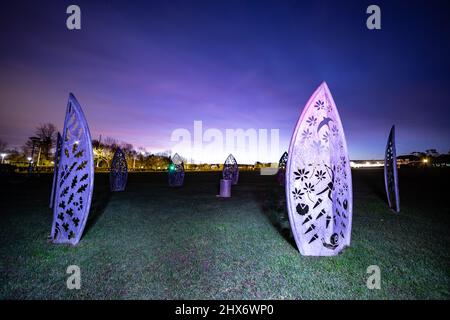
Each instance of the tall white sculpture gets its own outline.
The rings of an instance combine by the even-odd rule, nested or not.
[[[352,221],[352,181],[346,142],[342,125],[337,109],[327,85],[324,81],[313,94],[305,106],[296,126],[289,146],[286,176],[286,192],[288,211],[291,228],[298,248],[302,255],[313,256],[332,256],[337,254],[346,247],[350,245]]]
[[[72,93],[70,94],[67,107],[62,140],[61,153],[58,168],[55,193],[55,200],[53,208],[53,220],[51,234],[51,239],[53,243],[69,243],[74,245],[78,243],[81,238],[88,216],[91,204],[94,181],[94,167],[92,141],[88,126],[80,105]]]
[[[400,212],[400,204],[398,184],[397,163],[396,155],[395,134],[395,126],[393,125],[390,131],[386,147],[385,155],[384,170],[384,175],[386,192],[389,206],[392,210],[396,212]]]

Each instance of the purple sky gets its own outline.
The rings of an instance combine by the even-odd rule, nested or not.
[[[378,1],[382,12],[382,30],[370,31],[365,26],[367,6],[373,3],[362,1],[311,1],[310,5],[297,1],[186,1],[115,2],[55,1],[2,3],[0,11],[1,48],[0,57],[0,138],[13,146],[21,146],[39,123],[53,122],[62,130],[65,108],[69,92],[73,92],[82,105],[94,138],[110,136],[154,152],[171,149],[170,134],[177,128],[193,129],[193,120],[202,120],[204,128],[233,129],[280,129],[280,153],[271,156],[275,162],[287,148],[292,131],[307,99],[322,81],[327,82],[337,104],[346,134],[351,159],[382,159],[390,125],[396,124],[398,154],[433,148],[445,153],[450,150],[449,31],[448,6],[444,3]],[[70,31],[65,28],[66,6],[77,3],[82,10],[82,31]]]

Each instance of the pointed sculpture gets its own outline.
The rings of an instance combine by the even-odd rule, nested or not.
[[[81,238],[88,216],[91,204],[94,179],[94,167],[92,141],[87,122],[80,106],[73,94],[70,94],[67,107],[63,133],[61,155],[58,167],[58,173],[55,194],[55,200],[53,208],[53,220],[51,234],[51,239],[53,243],[68,243],[74,245],[78,243]]]
[[[56,183],[58,175],[59,163],[61,155],[62,142],[62,138],[60,133],[58,131],[57,135],[57,139],[55,152],[54,157],[54,170],[52,186],[50,201],[49,207],[53,209],[55,199]]]
[[[296,126],[290,144],[286,172],[286,192],[289,220],[298,249],[302,255],[313,256],[331,256],[336,255],[344,248],[350,244],[352,221],[352,182],[346,142],[340,118],[337,109],[327,85],[324,81],[313,94],[305,106]]]
[[[168,170],[169,186],[175,187],[179,187],[183,185],[185,173],[184,170],[184,165],[183,161],[180,156],[176,153],[175,154],[172,158]]]
[[[236,160],[232,154],[230,154],[225,161],[223,169],[223,179],[228,180],[232,180],[232,184],[235,185],[238,183],[239,173],[238,165]]]
[[[286,152],[288,151],[284,152],[279,161],[278,169],[277,174],[277,180],[280,185],[283,186],[285,185],[285,176],[286,166],[288,158],[288,153]]]
[[[390,131],[388,139],[385,153],[384,170],[384,175],[385,185],[389,208],[396,212],[400,212],[400,205],[398,184],[397,165],[396,153],[395,136],[395,126],[393,125]]]
[[[111,192],[117,192],[124,191],[127,183],[128,171],[127,163],[125,155],[121,149],[122,148],[117,148],[113,157],[110,170],[110,188]]]

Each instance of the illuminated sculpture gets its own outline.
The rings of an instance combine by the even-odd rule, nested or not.
[[[395,136],[395,126],[392,126],[388,139],[385,153],[384,170],[384,175],[385,185],[388,202],[389,207],[396,212],[400,212],[400,205],[398,184],[397,165],[396,153]]]
[[[53,220],[51,234],[51,239],[53,243],[69,243],[74,245],[78,243],[82,235],[88,216],[91,204],[94,181],[94,166],[92,145],[91,138],[88,126],[80,105],[72,93],[69,97],[63,131],[61,153],[58,169],[58,173],[55,194],[55,200],[53,210]]]
[[[324,81],[313,94],[307,103],[296,126],[289,146],[286,176],[286,192],[289,220],[295,240],[301,254],[309,256],[330,256],[338,254],[344,248],[350,244],[352,221],[352,182],[346,142],[340,117],[328,87]]]
[[[55,152],[54,157],[54,170],[52,186],[50,201],[50,203],[49,207],[53,209],[55,198],[56,182],[58,175],[59,163],[61,155],[62,142],[62,138],[60,133],[58,131],[57,135],[57,139]]]
[[[286,166],[288,158],[288,153],[286,152],[284,152],[279,161],[278,169],[277,174],[277,180],[279,184],[283,186],[285,183],[285,176]]]
[[[117,148],[113,157],[110,170],[110,190],[113,192],[120,191],[124,191],[127,183],[128,171],[127,163],[125,155],[121,149]]]
[[[180,156],[176,153],[175,154],[172,158],[168,170],[169,186],[176,187],[182,186],[184,181],[185,172],[184,171],[184,165],[183,161]]]
[[[226,159],[224,164],[223,171],[223,178],[226,180],[231,180],[233,185],[235,185],[238,183],[239,173],[238,165],[236,160],[232,154],[230,154]]]

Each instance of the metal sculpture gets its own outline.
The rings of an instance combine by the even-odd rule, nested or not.
[[[59,163],[61,155],[62,143],[62,138],[60,133],[58,131],[57,135],[57,139],[55,152],[54,157],[54,170],[52,186],[49,208],[53,208],[55,199],[56,183],[58,175]]]
[[[389,206],[393,211],[398,212],[400,211],[400,204],[398,184],[397,163],[396,155],[395,134],[395,126],[393,125],[390,131],[388,139],[385,153],[384,170],[384,176],[386,192]]]
[[[289,146],[286,176],[286,192],[289,220],[298,249],[302,255],[313,256],[330,256],[338,254],[344,248],[350,244],[352,221],[352,181],[346,142],[340,118],[337,109],[327,85],[324,81],[313,94],[305,106],[296,126]]]
[[[88,126],[80,105],[72,93],[69,96],[62,139],[62,146],[55,192],[55,199],[53,211],[53,220],[51,234],[51,239],[53,243],[67,243],[75,245],[80,241],[88,216],[91,204],[94,181],[94,167],[92,143],[91,137]]]
[[[125,155],[121,149],[117,148],[113,157],[110,169],[110,190],[113,192],[117,192],[124,191],[127,183],[128,171],[127,163]]]
[[[239,173],[238,165],[236,160],[232,154],[230,154],[226,159],[224,164],[223,171],[223,178],[227,180],[232,180],[232,184],[235,185],[238,183]]]
[[[184,165],[183,161],[180,156],[176,153],[175,154],[172,158],[168,170],[169,186],[175,187],[179,187],[183,185],[185,173],[184,170]]]
[[[277,174],[277,180],[280,185],[284,186],[285,184],[285,176],[286,166],[288,158],[288,153],[286,152],[284,152],[279,161],[278,169]]]

